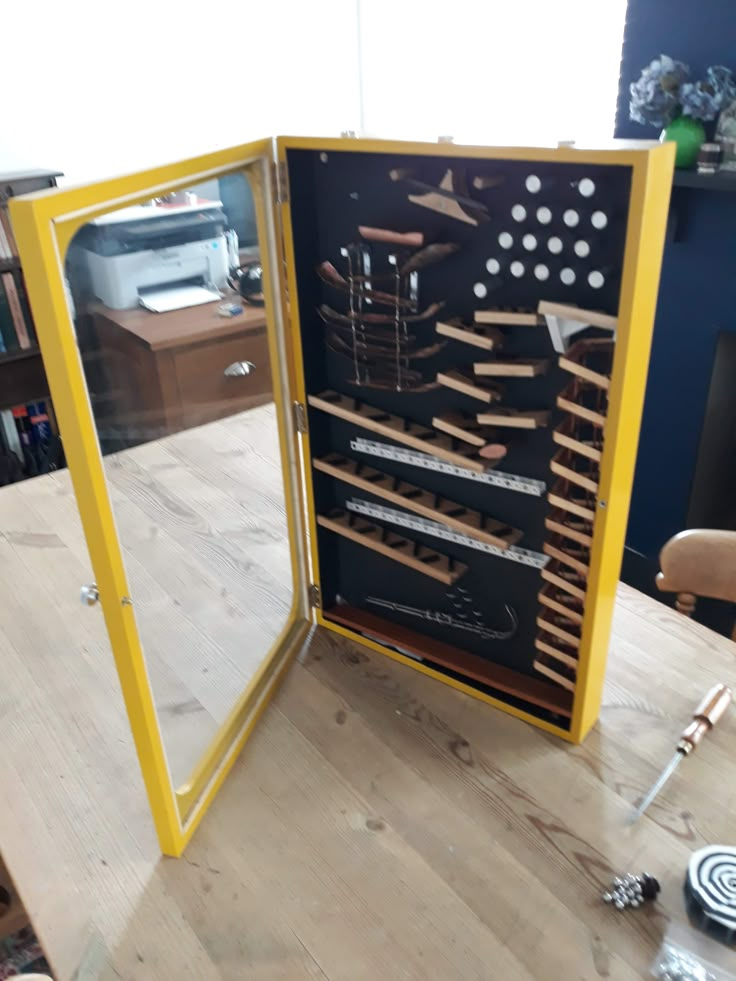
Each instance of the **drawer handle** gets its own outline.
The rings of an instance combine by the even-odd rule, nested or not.
[[[249,375],[253,370],[254,372],[256,366],[251,361],[243,361],[230,364],[224,371],[224,375],[228,377],[241,377]]]

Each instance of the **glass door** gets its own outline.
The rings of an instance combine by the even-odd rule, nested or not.
[[[270,143],[266,141],[113,181],[18,201],[13,213],[52,398],[83,521],[93,576],[81,586],[83,603],[102,606],[161,845],[166,853],[179,855],[308,629],[302,519],[286,333],[279,321],[283,301]]]

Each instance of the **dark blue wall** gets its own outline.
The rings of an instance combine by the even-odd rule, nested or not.
[[[627,538],[627,545],[654,559],[665,540],[684,528],[718,332],[736,329],[736,193],[674,188],[675,204],[681,204],[686,222],[680,226],[685,240],[669,242],[665,251],[644,415]],[[642,67],[663,52],[688,64],[697,78],[709,64],[724,64],[736,71],[736,0],[629,0],[622,59],[616,136],[656,139],[656,131],[628,120],[628,85],[639,76]]]

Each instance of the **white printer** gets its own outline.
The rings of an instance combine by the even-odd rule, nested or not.
[[[189,291],[181,288],[182,306],[214,299],[227,287],[232,232],[227,232],[228,221],[220,201],[199,201],[184,204],[156,204],[126,208],[103,216],[84,226],[75,244],[80,246],[88,270],[92,292],[109,308],[118,310],[135,308],[140,302],[147,306],[146,297],[165,289],[173,292],[175,288],[192,287]],[[199,295],[200,299],[185,299]]]

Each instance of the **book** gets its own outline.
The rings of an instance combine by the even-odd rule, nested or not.
[[[0,278],[4,287],[14,326],[19,345],[21,349],[29,349],[31,346],[31,342],[23,312],[15,280],[11,272],[5,272]]]
[[[30,448],[33,442],[33,438],[32,429],[26,406],[17,406],[11,410],[15,424],[21,448],[24,451]]]
[[[49,416],[47,412],[45,400],[36,402],[29,403],[26,407],[31,427],[32,440],[35,442],[46,442],[52,437],[52,430]]]
[[[19,346],[12,315],[3,284],[0,281],[0,336],[3,342],[3,351],[10,352],[17,350]]]
[[[12,254],[9,242],[6,235],[4,223],[0,217],[0,259],[8,259],[12,258]],[[3,209],[0,209],[0,214],[1,214]]]
[[[11,410],[2,410],[0,413],[0,428],[7,449],[15,454],[19,461],[23,462],[23,455],[17,430]]]
[[[0,209],[0,228],[7,242],[8,248],[8,258],[18,258],[18,253],[17,246],[13,232],[8,211],[6,207]]]
[[[28,298],[23,272],[19,270],[14,274],[18,292],[21,307],[25,321],[29,337],[32,345],[37,345],[37,338],[33,319]]]

